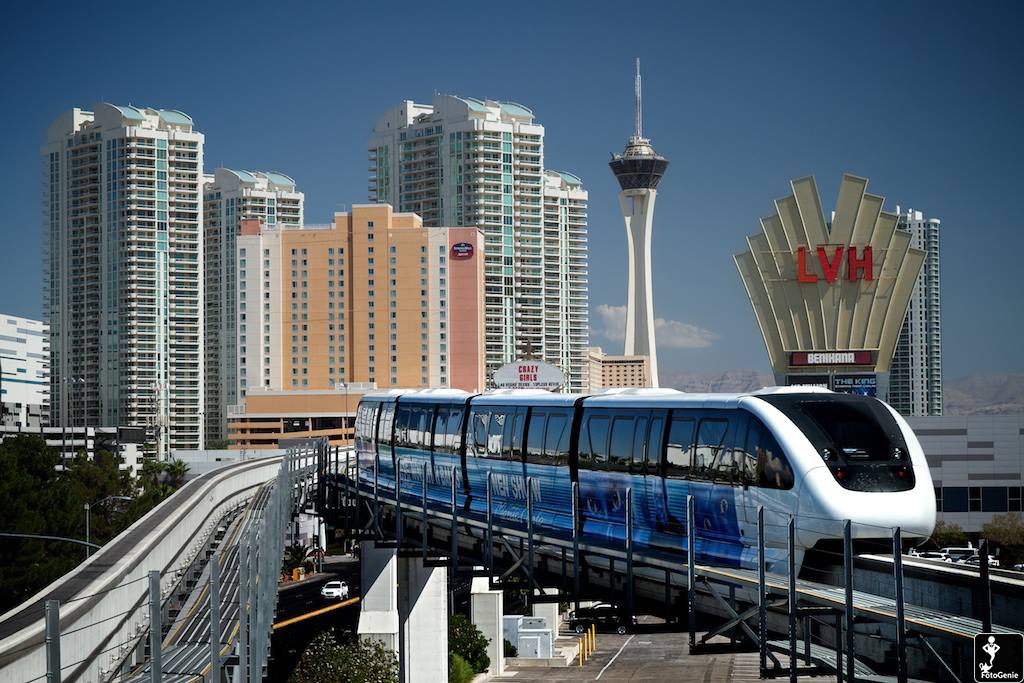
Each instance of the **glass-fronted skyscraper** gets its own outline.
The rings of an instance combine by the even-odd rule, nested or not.
[[[194,130],[192,118],[179,111],[101,104],[90,111],[75,108],[64,113],[50,126],[42,152],[44,168],[44,311],[50,327],[51,373],[51,423],[58,425],[135,425],[153,427],[160,456],[170,449],[202,448],[203,369],[201,264],[203,135]]]
[[[236,244],[243,219],[257,219],[269,229],[294,228],[303,225],[304,195],[296,190],[295,180],[286,175],[274,172],[251,172],[219,168],[205,178],[204,197],[205,383],[205,427],[207,440],[223,440],[226,435],[226,406],[239,403],[237,369],[238,359],[236,301],[238,284],[235,266]]]
[[[895,351],[890,378],[889,403],[902,414],[913,416],[934,416],[943,414],[942,357],[941,348],[940,251],[940,219],[925,218],[923,212],[909,209],[901,214],[897,227],[911,234],[911,246],[926,252],[925,261],[916,283]]]
[[[573,391],[584,388],[588,327],[587,314],[586,193],[578,179],[568,174],[545,180],[544,131],[531,110],[517,103],[436,94],[430,106],[406,100],[379,117],[369,144],[370,173],[369,188],[371,202],[392,204],[397,211],[418,213],[427,227],[453,225],[481,227],[485,237],[486,322],[485,327],[487,376],[504,363],[523,357],[541,357],[562,367]],[[574,272],[555,293],[544,278],[558,272]],[[565,199],[565,214],[553,210]]]

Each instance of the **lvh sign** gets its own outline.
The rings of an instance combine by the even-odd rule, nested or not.
[[[833,285],[841,276],[842,265],[846,264],[846,278],[850,283],[862,280],[869,281],[873,280],[873,255],[871,246],[864,246],[860,250],[855,246],[818,245],[815,251],[815,256],[808,257],[808,246],[797,246],[797,280],[802,283],[815,283],[822,279]],[[819,268],[814,267],[815,259]]]

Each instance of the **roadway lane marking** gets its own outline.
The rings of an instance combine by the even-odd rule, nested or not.
[[[301,615],[273,624],[272,629],[276,630],[313,617],[344,607],[359,603],[360,597],[355,597],[330,606],[326,607]]]
[[[635,634],[629,637],[612,658],[602,669],[598,674],[594,680],[599,680],[603,674],[611,665],[635,636]]]

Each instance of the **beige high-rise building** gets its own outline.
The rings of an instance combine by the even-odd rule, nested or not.
[[[609,388],[622,387],[652,387],[651,377],[650,360],[647,355],[613,355],[604,353],[600,347],[589,347],[588,352],[589,392],[594,392]]]
[[[158,457],[173,449],[203,448],[200,420],[204,402],[203,355],[202,226],[203,134],[195,130],[192,119],[180,111],[99,103],[90,112],[77,108],[66,111],[49,127],[44,148],[45,314],[50,327],[51,424],[71,426],[147,425],[155,431]]]
[[[259,219],[270,229],[283,227],[296,228],[303,224],[304,194],[297,191],[295,181],[283,174],[272,172],[241,171],[219,168],[205,177],[204,194],[204,279],[205,309],[204,339],[205,357],[205,427],[207,440],[223,440],[225,433],[226,406],[237,403],[237,320],[236,241],[243,219]]]
[[[333,225],[270,228],[259,221],[244,221],[237,242],[238,301],[238,399],[255,389],[304,391],[330,389],[342,383],[375,383],[379,388],[448,386],[477,391],[485,385],[483,235],[477,228],[425,228],[418,215],[394,213],[390,205],[353,205],[351,213],[337,213]]]

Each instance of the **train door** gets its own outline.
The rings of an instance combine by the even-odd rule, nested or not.
[[[729,566],[739,566],[742,552],[742,545],[739,525],[743,518],[741,489],[736,485],[733,454],[736,431],[735,420],[731,420],[729,415],[721,411],[709,412],[698,421],[693,470],[694,478],[702,480],[703,495],[697,495],[697,522],[700,526],[700,532],[709,542],[707,549],[712,561]]]

